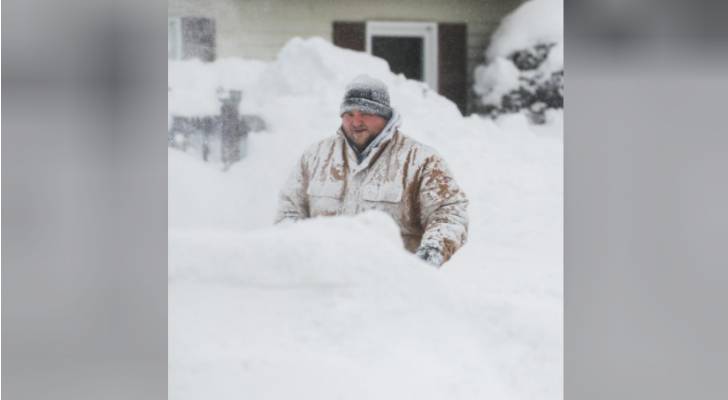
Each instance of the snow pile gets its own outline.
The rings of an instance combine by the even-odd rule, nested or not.
[[[263,62],[254,60],[230,59],[217,60],[213,63],[204,63],[196,59],[185,61],[169,61],[168,74],[168,114],[178,116],[196,117],[219,114],[220,104],[218,100],[218,93],[220,89],[246,91],[257,81],[258,77],[267,65]]]
[[[375,398],[472,399],[561,399],[562,395],[562,111],[549,111],[544,125],[533,125],[520,113],[492,120],[477,116],[461,117],[455,105],[420,83],[391,74],[382,59],[334,47],[322,39],[291,39],[273,63],[263,64],[238,60],[241,77],[236,86],[243,91],[242,113],[260,113],[266,120],[267,131],[250,134],[247,157],[226,171],[176,150],[169,150],[169,264],[170,398],[231,398],[281,399],[290,397],[365,399]],[[393,222],[383,213],[311,220],[284,226],[271,226],[279,189],[305,147],[335,132],[340,123],[338,112],[346,83],[363,72],[387,83],[393,105],[403,116],[403,132],[439,150],[470,199],[470,242],[438,271],[405,251]],[[223,79],[219,64],[186,66],[170,64],[170,80],[203,82],[211,89],[224,80],[234,81],[234,66]]]
[[[271,131],[283,132],[289,148],[298,149],[313,140],[330,135],[338,126],[339,108],[346,85],[358,75],[367,74],[384,82],[390,89],[391,101],[406,118],[402,129],[421,132],[426,136],[440,136],[440,132],[454,129],[448,122],[461,120],[459,111],[455,104],[433,91],[424,83],[407,79],[402,75],[393,75],[385,60],[359,52],[338,48],[321,38],[302,39],[294,38],[288,42],[280,52],[276,61],[262,67],[259,61],[254,62],[225,60],[207,64],[186,61],[169,63],[169,115],[200,116],[219,108],[216,96],[217,88],[242,90],[242,96],[239,113],[260,115]],[[237,63],[242,78],[234,79],[235,74],[228,69]],[[432,119],[428,113],[437,108],[440,118]],[[429,124],[421,124],[416,121],[426,119]]]
[[[530,326],[492,324],[510,319],[510,305],[473,287],[469,292],[397,247],[398,230],[385,214],[374,213],[353,217],[313,220],[280,228],[271,228],[249,233],[209,232],[175,232],[170,235],[170,358],[171,398],[229,398],[284,399],[295,397],[331,399],[414,398],[432,399],[493,397],[503,399],[513,397],[511,376],[504,372],[530,349],[512,341],[508,327],[530,331]],[[553,310],[530,305],[531,318],[541,319],[553,316]],[[539,398],[555,397],[558,393],[538,393]],[[544,344],[539,337],[534,345]]]
[[[492,115],[518,111],[525,109],[538,121],[542,121],[545,109],[563,108],[563,0],[529,0],[504,19],[494,34],[490,45],[486,51],[486,64],[476,67],[474,91],[481,96],[481,112]]]

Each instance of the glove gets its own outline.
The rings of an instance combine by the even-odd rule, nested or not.
[[[420,247],[414,254],[426,262],[436,267],[440,267],[444,262],[444,258],[439,249],[434,247],[427,246],[425,247]]]

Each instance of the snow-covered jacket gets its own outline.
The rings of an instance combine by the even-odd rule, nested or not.
[[[322,216],[351,215],[374,209],[388,213],[399,226],[405,248],[414,253],[420,246],[438,249],[446,262],[467,240],[467,209],[468,201],[464,192],[460,189],[442,158],[431,148],[415,141],[396,130],[367,151],[361,162],[357,162],[357,154],[346,141],[343,131],[340,127],[336,135],[321,141],[306,150],[288,180],[280,195],[280,201],[276,222]]]

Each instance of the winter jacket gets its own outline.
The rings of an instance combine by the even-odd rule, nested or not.
[[[322,216],[351,215],[374,209],[388,213],[399,226],[405,248],[414,253],[418,248],[438,249],[444,263],[466,242],[468,220],[466,211],[468,203],[465,193],[460,189],[442,158],[432,149],[409,138],[397,130],[378,141],[374,147],[368,148],[361,162],[357,162],[357,152],[348,144],[341,127],[337,134],[312,146],[304,153],[280,195],[280,201],[276,222]]]

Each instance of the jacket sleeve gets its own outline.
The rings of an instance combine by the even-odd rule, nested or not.
[[[424,228],[420,249],[434,248],[438,250],[443,258],[444,263],[467,241],[468,224],[467,209],[468,201],[464,192],[460,189],[444,161],[438,155],[433,155],[428,159],[423,167],[420,184],[419,198],[421,209],[421,223]]]
[[[304,154],[291,172],[284,186],[279,195],[279,203],[275,223],[277,224],[285,221],[292,222],[310,217],[307,194],[307,190],[309,178],[309,172],[307,166],[306,155]]]

